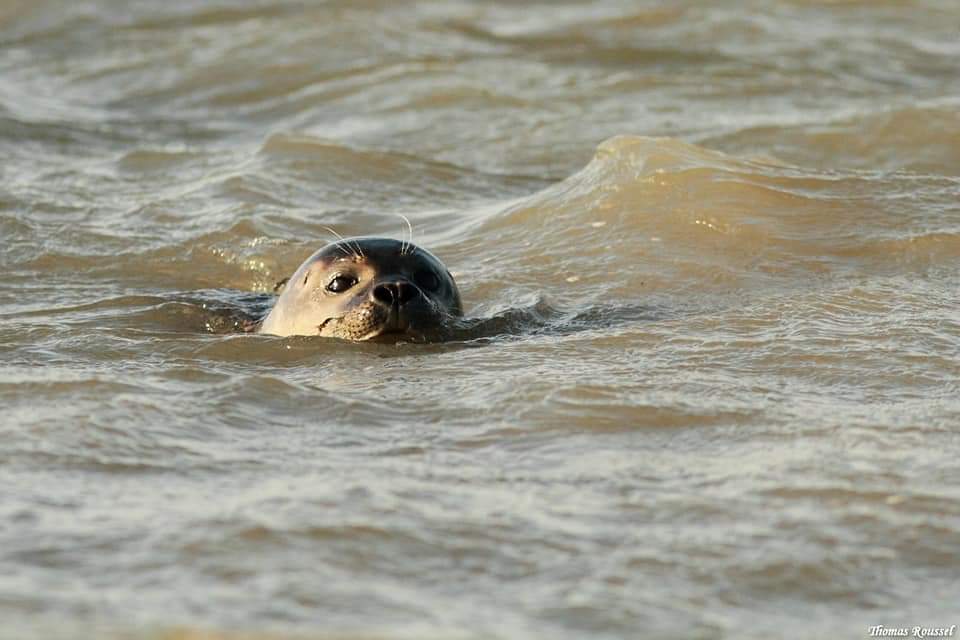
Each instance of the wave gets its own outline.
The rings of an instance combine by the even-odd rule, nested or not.
[[[916,175],[810,170],[783,164],[737,158],[673,139],[621,136],[602,143],[591,161],[580,171],[561,182],[516,202],[487,219],[465,243],[485,249],[474,254],[486,279],[498,272],[509,273],[512,282],[540,283],[554,292],[575,298],[592,287],[601,296],[633,297],[639,292],[662,291],[702,292],[808,285],[812,280],[827,280],[858,274],[918,272],[960,255],[960,215],[943,216],[944,204],[960,192],[960,183],[940,177],[921,181]],[[928,200],[903,196],[936,186],[940,197]]]

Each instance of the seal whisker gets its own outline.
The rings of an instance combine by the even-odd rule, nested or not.
[[[408,251],[412,248],[413,244],[413,230],[412,225],[409,219],[404,214],[398,213],[396,214],[403,219],[406,223],[408,230],[409,240],[405,241],[402,241],[400,254],[401,256],[406,255]]]
[[[324,228],[340,240],[344,244],[338,244],[337,247],[345,256],[350,257],[352,256],[357,257],[361,257],[363,252],[358,256],[353,246],[340,234],[331,228],[324,226]],[[342,246],[346,244],[346,247]]]
[[[352,241],[355,248],[360,258],[366,258],[365,254],[364,254],[360,244],[358,240],[357,239],[353,239]]]

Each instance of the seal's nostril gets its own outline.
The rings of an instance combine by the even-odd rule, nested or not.
[[[390,284],[382,284],[376,286],[373,291],[373,296],[375,300],[387,305],[392,305],[398,297],[396,289],[396,285]]]
[[[415,286],[406,282],[401,282],[396,285],[398,292],[398,300],[400,305],[403,305],[419,297],[420,293],[419,289]]]
[[[421,292],[414,284],[401,280],[396,282],[380,284],[373,289],[372,294],[375,300],[383,304],[390,306],[402,306],[420,297]]]

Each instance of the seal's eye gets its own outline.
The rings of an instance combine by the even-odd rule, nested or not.
[[[357,279],[353,276],[340,274],[336,276],[327,284],[326,289],[327,290],[334,293],[339,293],[347,290],[352,287],[357,283]]]
[[[436,291],[439,287],[440,283],[439,279],[435,273],[431,271],[419,271],[414,276],[414,281],[417,286],[428,291]]]

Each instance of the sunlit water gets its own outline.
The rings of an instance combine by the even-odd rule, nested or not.
[[[434,2],[13,2],[0,6],[0,619],[4,638],[153,637],[180,629],[357,638],[867,637],[868,627],[960,624],[960,10],[952,2]],[[337,233],[403,237],[399,213],[412,220],[415,241],[443,259],[458,279],[468,315],[484,331],[446,344],[357,345],[314,338],[277,338],[230,333],[229,310],[264,311],[275,283]]]

